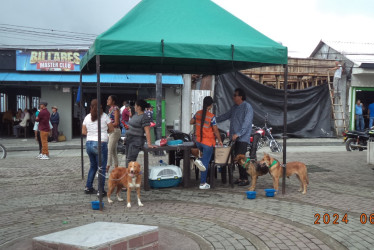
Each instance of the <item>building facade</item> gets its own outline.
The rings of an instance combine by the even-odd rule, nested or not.
[[[336,60],[340,62],[343,67],[342,83],[343,89],[342,99],[345,110],[346,117],[349,122],[349,127],[351,130],[355,129],[355,104],[359,98],[365,107],[364,113],[365,123],[365,128],[368,128],[369,119],[367,111],[367,108],[369,104],[374,102],[374,43],[363,43],[341,42],[334,42],[320,41],[320,42],[312,53],[310,57],[314,58]]]
[[[68,140],[80,134],[79,104],[76,102],[80,78],[80,72],[79,63],[86,51],[82,50],[38,50],[29,49],[25,50],[15,49],[0,50],[0,115],[9,110],[14,114],[17,109],[32,109],[38,107],[40,99],[46,100],[50,111],[52,106],[57,106],[60,117],[59,131],[63,132]],[[120,108],[123,101],[131,102],[140,99],[152,100],[156,98],[155,90],[156,76],[147,74],[101,74],[101,98],[103,107],[106,107],[106,100],[109,95],[117,95]],[[181,120],[181,107],[183,80],[182,75],[162,75],[163,89],[163,100],[165,100],[165,108],[162,112],[167,114],[163,123],[167,126],[173,126],[175,120]],[[84,113],[89,112],[89,102],[96,97],[96,75],[83,75],[83,83],[82,98],[84,106]],[[0,132],[3,136],[10,135],[10,130],[1,122]]]

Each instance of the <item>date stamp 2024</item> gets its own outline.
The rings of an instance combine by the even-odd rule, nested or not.
[[[342,216],[341,216],[337,213],[335,213],[331,215],[328,213],[323,214],[317,213],[314,215],[315,221],[314,219],[314,224],[318,225],[321,224],[338,224],[343,223],[347,224],[349,223],[348,214],[346,213]],[[361,213],[360,218],[360,223],[363,224],[368,224],[366,223],[374,224],[374,213],[370,214]]]

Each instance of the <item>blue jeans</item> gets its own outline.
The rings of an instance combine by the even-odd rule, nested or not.
[[[90,161],[90,168],[88,173],[86,187],[88,188],[92,188],[94,179],[99,166],[98,161],[98,142],[96,141],[87,141],[86,144],[86,151],[89,157]],[[99,175],[99,178],[101,178],[101,184],[102,190],[104,190],[105,182],[105,175],[107,162],[108,152],[108,146],[107,142],[102,142],[101,144],[101,148],[102,172],[101,170],[102,175]]]
[[[372,125],[373,127],[374,117],[370,117],[369,125],[369,129],[371,129]]]
[[[196,142],[196,144],[200,151],[202,151],[203,156],[201,159],[202,162],[206,169],[206,171],[202,171],[201,174],[200,183],[202,184],[206,183],[207,175],[208,170],[210,161],[212,156],[214,147],[212,145],[212,147]]]
[[[363,115],[357,115],[356,113],[356,130],[361,131],[365,130],[364,129],[365,123],[364,125],[364,120]]]

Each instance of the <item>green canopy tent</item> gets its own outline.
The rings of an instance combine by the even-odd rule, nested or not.
[[[209,0],[143,0],[121,19],[109,29],[97,37],[94,43],[80,63],[83,72],[95,71],[96,56],[100,56],[101,72],[129,72],[158,73],[162,72],[169,73],[220,74],[230,71],[255,67],[272,64],[287,64],[287,48],[267,37]]]
[[[162,90],[160,73],[199,74],[220,74],[231,71],[276,64],[287,65],[287,48],[267,37],[209,0],[143,0],[137,5],[120,20],[109,29],[97,37],[93,45],[81,61],[81,73],[92,72],[97,72],[97,96],[100,104],[100,72],[157,73],[156,93],[157,97],[157,112],[160,112],[161,98],[159,94]],[[286,94],[285,96],[285,118],[286,116]],[[287,74],[287,66],[284,73]],[[155,123],[160,124],[161,120]],[[162,117],[158,113],[157,117]]]

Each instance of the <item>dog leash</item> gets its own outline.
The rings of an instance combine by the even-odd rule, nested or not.
[[[247,158],[246,162],[241,166],[244,168],[245,168],[245,165],[252,159],[248,158]]]
[[[114,179],[108,178],[109,180],[118,181],[122,179],[127,175],[125,174],[119,179]],[[140,171],[138,175],[141,175],[142,173],[142,171]],[[129,176],[132,178],[135,178],[133,177]]]

